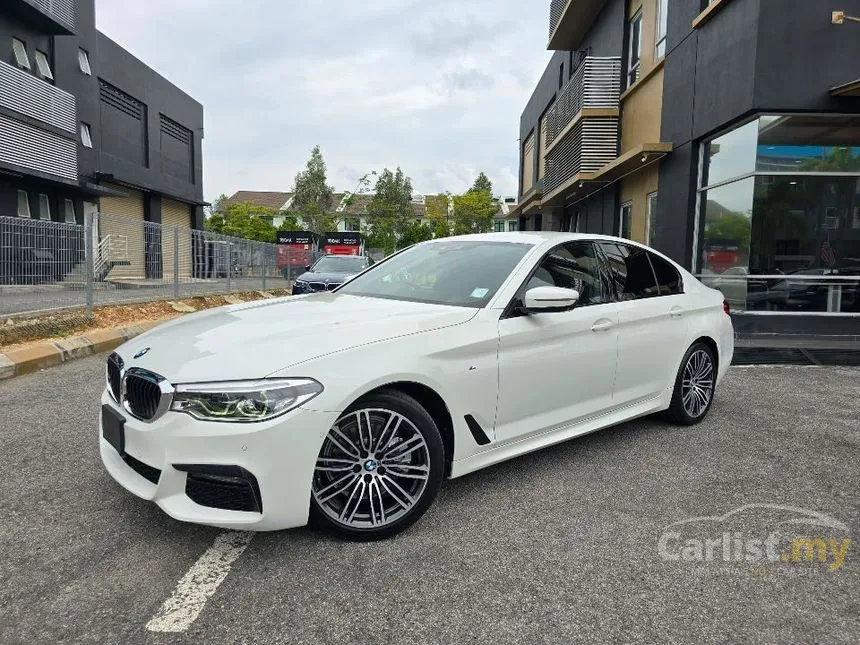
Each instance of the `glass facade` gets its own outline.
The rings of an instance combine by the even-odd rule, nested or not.
[[[763,116],[705,144],[702,157],[697,258],[697,269],[705,281],[723,291],[734,310],[792,312],[860,313],[860,117],[817,117],[805,116]]]

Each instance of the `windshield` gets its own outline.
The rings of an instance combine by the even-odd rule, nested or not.
[[[359,256],[326,256],[317,261],[312,268],[312,272],[323,273],[358,273],[364,270],[367,264],[366,258]]]
[[[438,304],[472,307],[484,307],[494,295],[503,282],[528,251],[532,245],[500,242],[451,241],[417,245],[400,253],[347,283],[337,293]]]

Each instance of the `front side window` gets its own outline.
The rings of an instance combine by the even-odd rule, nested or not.
[[[655,62],[665,57],[666,49],[668,1],[669,0],[658,0],[657,5],[657,16],[655,38],[656,38],[655,51]]]
[[[641,53],[642,11],[641,10],[629,21],[628,40],[629,38],[628,57],[627,86],[630,87],[638,80],[639,76]]]
[[[15,62],[20,68],[31,70],[31,65],[29,59],[25,43],[19,39],[13,38],[12,40],[13,54]]]
[[[556,248],[546,255],[522,290],[520,298],[531,288],[543,286],[554,286],[577,290],[580,296],[576,306],[582,306],[606,303],[610,300],[601,274],[599,261],[593,244],[580,242],[566,244]]]
[[[607,259],[610,268],[611,278],[617,297],[623,301],[627,301],[655,296],[659,292],[653,270],[646,251],[641,248],[601,241],[600,246]]]
[[[45,194],[39,194],[39,218],[43,220],[51,220],[51,213],[50,202],[49,197]]]
[[[27,192],[23,190],[17,190],[17,213],[19,217],[31,218],[31,213],[29,201],[29,196]]]
[[[378,264],[338,289],[338,293],[369,297],[446,305],[480,308],[485,306],[532,246],[527,244],[500,242],[479,242],[447,240],[415,245]]]
[[[652,253],[648,253],[649,258],[657,281],[659,295],[671,295],[683,293],[683,287],[680,274],[674,266],[663,258]]]
[[[39,73],[45,80],[55,80],[46,54],[42,51],[36,50],[34,56],[35,63]]]

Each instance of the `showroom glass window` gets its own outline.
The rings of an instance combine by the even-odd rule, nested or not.
[[[860,313],[860,130],[860,116],[763,115],[703,144],[696,260],[695,269],[729,297],[734,307],[751,311]]]

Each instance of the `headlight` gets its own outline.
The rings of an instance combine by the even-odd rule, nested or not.
[[[250,381],[236,381],[188,384],[177,385],[170,410],[188,413],[195,418],[208,421],[241,422],[255,422],[264,421],[280,415],[308,401],[323,391],[323,386],[315,380],[306,378],[295,379],[266,379]]]
[[[294,285],[300,287],[305,287],[307,286],[307,282],[300,280],[295,280]]]

